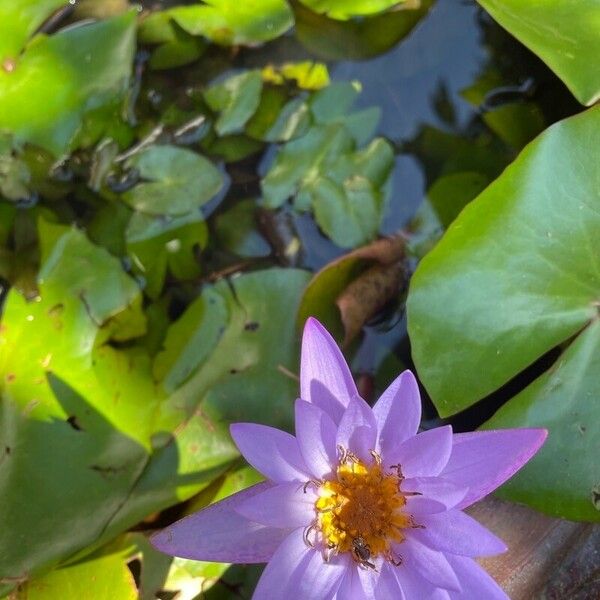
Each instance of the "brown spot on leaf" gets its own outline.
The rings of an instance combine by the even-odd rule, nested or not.
[[[66,421],[74,430],[79,431],[83,431],[83,429],[76,416],[72,415],[67,418]]]
[[[2,65],[2,69],[7,73],[11,73],[15,70],[16,66],[16,60],[10,57],[8,57],[3,60]]]
[[[253,332],[259,329],[260,325],[258,322],[247,322],[244,327],[245,331]]]
[[[5,380],[7,383],[11,383],[15,381],[16,377],[14,373],[9,373],[5,376]]]

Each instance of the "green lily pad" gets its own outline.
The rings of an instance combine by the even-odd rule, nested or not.
[[[263,88],[260,104],[256,112],[248,122],[246,128],[247,135],[258,140],[266,142],[285,142],[305,134],[310,124],[310,115],[308,106],[303,98],[288,99],[288,94],[280,88],[269,86]]]
[[[110,554],[79,563],[52,571],[47,574],[28,583],[16,593],[15,600],[52,600],[59,597],[65,600],[79,600],[83,598],[94,598],[94,600],[137,600],[138,592],[133,575],[122,556],[118,554]]]
[[[259,0],[249,3],[232,0],[206,0],[186,6],[180,6],[164,11],[152,14],[142,22],[140,33],[142,41],[146,41],[146,36],[151,35],[155,39],[155,32],[159,25],[167,23],[169,19],[174,20],[179,26],[192,35],[202,36],[215,43],[227,46],[232,45],[255,45],[277,38],[293,26],[293,13],[285,0]]]
[[[525,45],[539,56],[565,83],[582,104],[591,105],[600,98],[600,75],[594,61],[590,57],[600,55],[600,38],[598,27],[600,20],[600,6],[596,0],[584,0],[577,3],[576,11],[569,0],[552,0],[542,3],[517,0],[479,0],[480,4],[505,28]]]
[[[67,0],[21,0],[17,3],[11,0],[0,0],[0,64],[5,65],[7,60],[15,60],[19,55],[29,39],[35,32],[54,11],[66,5]]]
[[[158,397],[153,390],[149,359],[133,350],[118,351],[102,343],[124,332],[140,335],[143,331],[137,284],[123,273],[119,262],[104,250],[92,245],[81,232],[63,226],[41,224],[42,266],[38,282],[40,295],[32,302],[13,289],[9,293],[4,306],[0,352],[0,372],[3,416],[0,422],[0,437],[3,454],[0,463],[0,499],[6,519],[0,533],[0,579],[34,575],[94,541],[117,509],[123,504],[146,462],[150,444],[151,424]],[[138,323],[138,332],[131,332],[131,321]],[[123,322],[118,319],[127,311],[130,316]]]
[[[223,185],[223,179],[218,169],[207,159],[191,151],[173,146],[152,146],[131,158],[127,164],[128,168],[137,169],[143,181],[122,195],[124,201],[139,212],[159,216],[164,215],[177,216],[189,213],[205,204],[217,194]]]
[[[206,246],[208,239],[208,230],[201,213],[195,211],[185,215],[173,217],[169,216],[154,216],[136,212],[132,215],[125,233],[127,252],[132,261],[134,270],[144,278],[146,294],[153,298],[158,296],[162,290],[168,271],[176,278],[182,280],[192,279],[201,273],[197,258],[198,252]]]
[[[135,12],[131,11],[120,16],[104,21],[79,25],[61,31],[51,36],[37,35],[15,59],[10,70],[0,69],[0,128],[13,133],[16,142],[28,142],[38,145],[56,155],[61,155],[76,146],[76,136],[85,136],[89,142],[93,134],[98,138],[114,117],[128,87],[135,47]],[[83,128],[87,116],[88,126],[94,120],[93,127]]]
[[[182,317],[170,327],[164,342],[164,349],[155,357],[153,370],[155,379],[161,382],[166,391],[172,392],[183,384],[198,368],[208,357],[219,340],[227,323],[229,315],[223,297],[212,288],[207,288],[188,308]]]
[[[571,520],[600,521],[600,512],[594,492],[600,482],[600,474],[596,458],[600,452],[600,420],[598,416],[598,375],[600,371],[600,321],[596,318],[571,344],[548,372],[543,375],[501,409],[485,424],[484,429],[546,426],[551,432],[541,452],[501,489],[500,495],[514,501],[526,503],[539,510]]]
[[[550,373],[505,406],[501,413],[515,425],[548,426],[551,440],[528,469],[528,498],[550,513],[584,519],[598,518],[583,501],[591,497],[590,465],[595,464],[598,450],[565,455],[562,446],[582,447],[577,426],[582,415],[593,410],[593,398],[573,392],[600,388],[591,357],[582,357],[580,352],[593,352],[600,301],[600,250],[595,242],[600,226],[600,214],[597,190],[597,148],[600,141],[600,109],[595,108],[552,126],[526,147],[513,164],[475,200],[465,208],[435,248],[422,261],[413,278],[408,299],[408,323],[416,368],[442,416],[457,413],[500,387],[548,351],[562,344],[569,345]],[[563,467],[566,460],[573,474],[568,495],[564,486],[556,483],[557,474]],[[566,392],[565,398],[553,388],[558,379]],[[555,418],[563,408],[573,421]],[[575,495],[579,499],[570,510],[565,507]],[[553,486],[557,494],[543,492]]]
[[[298,381],[293,377],[298,370],[298,340],[293,316],[296,312],[302,292],[310,276],[308,272],[302,270],[273,268],[240,276],[231,280],[218,282],[212,290],[223,299],[210,305],[206,300],[198,301],[205,305],[193,305],[180,318],[182,325],[172,325],[182,332],[188,329],[187,338],[191,341],[193,335],[198,336],[202,327],[212,328],[211,318],[223,321],[223,307],[228,315],[225,327],[221,327],[218,342],[211,333],[205,339],[213,350],[189,379],[173,393],[165,407],[164,417],[179,422],[184,415],[200,406],[204,417],[215,423],[250,421],[288,427],[292,424],[293,401],[297,396]],[[162,358],[186,372],[185,362],[197,363],[198,359],[191,353],[192,344],[184,356],[181,346],[168,351]],[[196,353],[201,351],[196,344]]]
[[[209,87],[204,94],[204,98],[209,107],[220,114],[215,123],[215,129],[220,136],[239,132],[256,111],[260,102],[262,86],[262,77],[260,71],[247,71],[240,74],[234,75]]]
[[[403,4],[397,0],[301,0],[301,2],[315,12],[325,14],[332,18],[344,20],[355,17],[372,15],[386,11],[395,6]]]
[[[357,151],[356,146],[377,121],[363,111],[355,121],[350,114],[348,126],[342,117],[354,100],[356,91],[350,84],[323,89],[309,101],[313,117],[321,125],[315,125],[304,135],[284,145],[262,182],[263,202],[267,207],[276,208],[293,196],[295,209],[303,211],[313,210],[318,223],[325,234],[341,247],[355,247],[374,239],[378,232],[385,204],[386,186],[394,161],[392,147],[380,137],[364,148]]]
[[[296,33],[299,41],[315,55],[330,60],[363,60],[383,54],[407,36],[428,12],[434,0],[422,0],[418,2],[407,1],[398,5],[397,10],[350,20],[337,20],[316,12],[298,3],[294,5],[296,21]]]
[[[283,85],[287,82],[294,82],[300,89],[311,90],[318,90],[330,85],[328,66],[322,63],[311,61],[302,61],[300,62],[294,62],[284,63],[276,66],[272,65],[268,65],[262,69],[262,76],[265,81],[279,85]]]

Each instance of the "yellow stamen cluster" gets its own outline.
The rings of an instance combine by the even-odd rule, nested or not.
[[[357,459],[343,462],[337,468],[335,479],[324,481],[319,488],[319,496],[315,505],[317,513],[317,525],[322,534],[325,545],[339,552],[353,552],[353,542],[359,537],[366,544],[372,557],[382,554],[388,559],[391,555],[391,543],[401,542],[404,538],[402,530],[412,526],[411,516],[400,511],[407,501],[400,490],[401,478],[396,473],[385,473],[378,459],[371,465],[367,465]]]

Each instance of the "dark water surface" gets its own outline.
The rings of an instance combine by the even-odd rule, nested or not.
[[[227,66],[249,68],[285,61],[313,60],[326,62],[333,81],[357,80],[363,87],[355,108],[378,106],[382,114],[378,132],[396,147],[396,165],[393,175],[393,186],[381,230],[384,235],[395,233],[407,226],[418,211],[429,187],[440,174],[439,150],[422,143],[424,132],[435,130],[467,142],[482,134],[490,137],[490,144],[497,143],[482,121],[482,108],[468,102],[461,93],[490,70],[500,76],[499,85],[485,99],[496,107],[523,99],[535,104],[546,126],[581,109],[560,81],[532,54],[497,25],[472,0],[439,0],[407,36],[384,54],[363,60],[332,60],[321,54],[324,46],[330,54],[344,56],[344,50],[335,47],[338,40],[354,55],[364,53],[362,47],[351,48],[325,25],[321,38],[315,43],[306,43],[305,37],[294,31],[260,48],[231,53],[227,50],[213,50],[201,60],[201,70],[191,66],[168,73],[169,86],[182,89],[210,78]],[[367,329],[366,335],[355,355],[354,370],[374,378],[375,391],[381,390],[400,369],[412,366],[402,301]],[[322,235],[310,217],[289,212],[281,221],[291,234],[300,236],[303,249],[294,265],[315,271],[345,252]],[[263,170],[275,152],[273,148],[259,164],[252,159],[227,166],[233,183],[225,200],[216,202],[208,211],[220,213],[242,199],[260,194],[256,168]],[[458,429],[473,428],[488,418],[508,395],[501,392],[496,397],[451,420]],[[182,0],[148,1],[143,3],[146,8],[180,5]],[[516,156],[518,149],[505,149],[504,163],[498,165],[498,172]],[[435,409],[427,402],[428,417],[435,417]],[[453,159],[450,147],[443,159]],[[273,256],[272,263],[282,262]],[[214,54],[213,64],[208,60]],[[334,27],[351,27],[338,24]]]

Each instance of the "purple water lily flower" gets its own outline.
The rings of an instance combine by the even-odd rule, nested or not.
[[[152,537],[152,544],[167,554],[191,559],[231,563],[268,563],[255,590],[254,600],[322,600],[507,599],[506,594],[473,558],[505,552],[505,543],[462,511],[489,493],[518,471],[542,445],[548,432],[541,429],[519,429],[453,434],[450,426],[417,433],[422,411],[418,386],[411,372],[406,370],[387,389],[372,409],[361,399],[348,368],[334,340],[316,320],[310,318],[304,330],[301,364],[301,398],[295,402],[296,436],[264,425],[240,423],[231,426],[232,437],[248,462],[266,477],[266,481],[229,497],[160,531]]]

